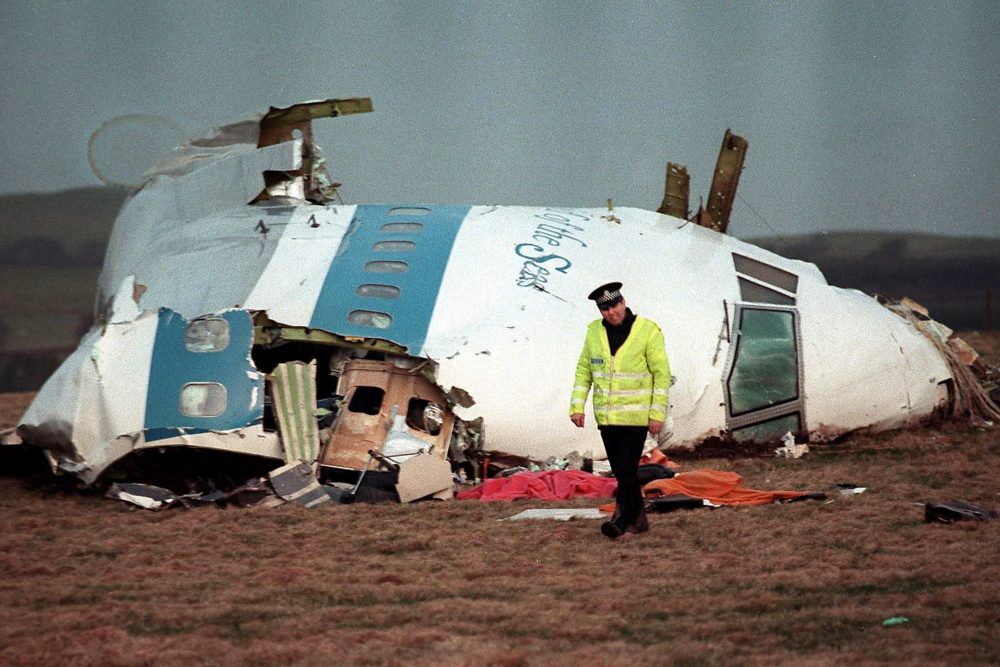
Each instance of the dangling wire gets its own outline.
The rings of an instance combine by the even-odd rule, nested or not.
[[[742,203],[746,205],[767,228],[776,236],[780,235],[778,231],[772,227],[762,215],[741,195],[737,192],[736,196]]]

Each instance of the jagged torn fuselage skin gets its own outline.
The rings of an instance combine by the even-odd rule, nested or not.
[[[540,458],[602,449],[596,432],[573,428],[566,411],[585,326],[600,315],[585,296],[597,284],[620,279],[630,308],[662,325],[675,382],[670,395],[673,445],[690,445],[725,432],[747,438],[793,430],[818,440],[863,427],[892,428],[927,417],[947,399],[948,365],[916,329],[863,293],[829,286],[816,268],[681,220],[644,210],[406,204],[366,206],[324,205],[286,199],[247,205],[261,191],[263,170],[288,171],[301,164],[298,140],[258,149],[252,135],[223,146],[193,151],[170,168],[165,168],[127,201],[115,225],[100,283],[98,306],[100,321],[41,390],[21,422],[24,439],[49,448],[61,467],[90,482],[116,460],[137,448],[180,444],[282,458],[280,439],[261,425],[265,379],[251,360],[254,312],[280,324],[351,337],[388,340],[437,363],[437,383],[445,390],[461,388],[476,401],[472,408],[454,407],[459,418],[484,418],[487,449]],[[224,351],[206,352],[184,346],[187,321],[211,313],[228,322],[230,340]],[[193,416],[180,394],[189,384],[225,386],[224,410],[212,416]]]

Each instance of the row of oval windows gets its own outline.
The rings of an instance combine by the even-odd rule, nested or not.
[[[388,313],[366,310],[352,310],[346,319],[352,324],[382,329],[390,328],[394,319]],[[363,297],[387,299],[396,299],[401,295],[401,289],[395,286],[380,284],[364,284],[356,287],[356,293]],[[370,273],[403,273],[409,269],[407,262],[378,260],[365,263],[364,270]],[[410,252],[416,248],[416,243],[409,241],[389,240],[376,242],[371,249],[376,252]],[[423,224],[415,222],[401,222],[397,223],[385,223],[379,230],[384,233],[419,233],[423,228]],[[390,210],[390,215],[425,215],[430,213],[429,209],[415,208],[400,208]]]
[[[348,322],[357,325],[385,329],[392,325],[393,319],[391,315],[382,312],[366,310],[353,310],[348,315]],[[364,284],[356,287],[356,293],[363,297],[387,299],[396,299],[401,295],[400,287],[381,284]],[[402,261],[378,260],[365,263],[364,270],[370,273],[402,273],[408,270],[408,264]],[[371,249],[376,252],[411,252],[417,247],[415,242],[400,240],[377,241]],[[423,224],[415,222],[385,223],[379,230],[384,233],[419,233],[423,228]],[[390,215],[426,215],[430,213],[429,209],[415,208],[399,208],[390,210]]]

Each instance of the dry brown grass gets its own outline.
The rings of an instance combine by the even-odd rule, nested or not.
[[[923,524],[921,502],[954,498],[997,507],[995,472],[1000,466],[1000,433],[950,425],[917,432],[856,438],[795,461],[771,459],[701,461],[688,465],[736,470],[754,487],[824,490],[841,481],[869,486],[863,495],[761,507],[692,511],[652,516],[652,532],[617,543],[602,538],[595,522],[503,522],[503,518],[540,503],[453,502],[262,509],[131,510],[102,497],[46,491],[17,478],[0,479],[0,660],[5,665],[424,664],[460,665],[693,664],[983,664],[1000,662],[1000,522],[937,525]],[[901,614],[911,622],[883,628],[882,620]]]
[[[502,519],[528,507],[592,506],[595,501],[488,503],[463,501],[300,508],[136,511],[97,496],[57,492],[14,477],[0,475],[0,665],[547,665],[998,664],[1000,658],[1000,523],[924,524],[922,502],[955,499],[999,508],[1000,431],[949,424],[918,431],[848,438],[794,461],[767,458],[684,462],[684,467],[736,470],[752,488],[826,490],[846,481],[868,487],[862,495],[770,506],[681,512],[651,517],[652,532],[615,543],[600,536],[596,522],[506,522]],[[885,628],[883,619],[906,615],[909,623]],[[8,395],[0,405],[27,399]]]

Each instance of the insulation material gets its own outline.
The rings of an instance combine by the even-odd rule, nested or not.
[[[274,411],[280,430],[286,461],[291,462],[301,461],[312,464],[318,458],[319,446],[318,426],[314,413],[316,405],[316,362],[304,363],[298,361],[279,364],[270,376]]]

